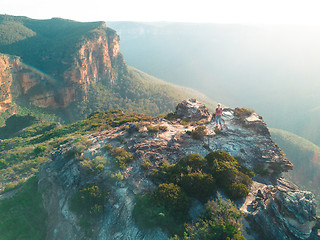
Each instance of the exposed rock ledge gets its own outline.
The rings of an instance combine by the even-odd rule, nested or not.
[[[248,196],[242,203],[238,203],[239,208],[248,215],[245,222],[243,233],[247,239],[309,239],[318,239],[311,231],[320,224],[316,217],[316,203],[312,193],[299,190],[296,186],[285,180],[281,176],[281,172],[290,170],[294,166],[282,155],[278,146],[273,142],[265,124],[260,116],[254,113],[246,119],[235,118],[233,109],[225,109],[223,118],[225,122],[225,129],[220,133],[215,134],[213,123],[204,123],[209,132],[203,141],[192,139],[188,132],[197,126],[190,126],[186,128],[177,121],[169,121],[162,119],[152,121],[148,124],[167,126],[167,131],[162,131],[158,133],[150,133],[144,128],[130,134],[122,127],[116,127],[110,130],[88,135],[94,144],[84,154],[89,157],[104,156],[109,162],[112,158],[101,149],[105,144],[109,143],[114,147],[122,147],[135,154],[135,160],[122,172],[126,179],[116,183],[109,181],[110,169],[106,167],[103,172],[97,175],[86,175],[79,166],[79,161],[75,159],[68,160],[63,157],[65,152],[70,148],[70,144],[63,145],[52,154],[52,161],[46,163],[41,166],[39,177],[39,186],[43,191],[44,205],[49,214],[47,223],[48,227],[47,239],[88,239],[78,224],[78,219],[69,209],[69,201],[71,197],[79,188],[94,182],[101,182],[110,194],[110,198],[105,208],[105,212],[97,221],[95,233],[90,239],[148,239],[161,240],[168,239],[168,235],[160,229],[145,231],[141,230],[135,224],[132,216],[132,212],[137,194],[153,190],[155,186],[146,176],[141,167],[144,158],[160,162],[164,159],[173,162],[190,153],[197,153],[204,156],[211,150],[224,150],[232,155],[241,157],[249,169],[260,169],[269,173],[267,177],[256,175]],[[126,139],[120,143],[119,139]]]

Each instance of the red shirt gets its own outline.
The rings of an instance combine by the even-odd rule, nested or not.
[[[222,108],[218,109],[219,108],[216,108],[215,115],[218,116],[222,116],[222,112],[223,112]]]

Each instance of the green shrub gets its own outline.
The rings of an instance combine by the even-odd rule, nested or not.
[[[228,196],[233,200],[235,200],[246,197],[249,193],[247,186],[242,183],[236,182],[235,182],[230,185],[227,186],[225,190]]]
[[[80,157],[81,153],[78,149],[74,148],[72,148],[65,152],[64,157],[67,159],[71,159]]]
[[[0,170],[3,169],[7,168],[8,164],[5,159],[0,159]]]
[[[215,193],[216,189],[215,181],[212,176],[201,172],[195,172],[184,175],[183,174],[177,183],[190,197],[194,197],[204,202],[207,198],[211,196]]]
[[[46,146],[37,146],[34,150],[33,152],[35,152],[33,153],[37,155],[44,152],[48,149],[47,148]]]
[[[249,170],[249,169],[242,165],[239,166],[239,171],[240,171],[245,174],[249,176],[251,178],[255,176],[255,175],[254,171]]]
[[[110,176],[112,180],[118,181],[122,181],[124,178],[123,173],[122,175],[121,171],[117,171],[117,172],[111,174]]]
[[[72,197],[70,201],[70,210],[80,215],[84,215],[95,216],[100,215],[103,211],[103,210],[105,203],[106,205],[108,193],[103,190],[99,187],[95,185],[85,187],[81,189],[73,196]]]
[[[199,126],[197,127],[191,131],[191,135],[193,139],[199,140],[203,138],[203,137],[207,135],[208,131],[206,126]]]
[[[215,201],[211,201],[207,203],[204,213],[200,217],[196,223],[186,225],[185,231],[183,237],[176,236],[170,240],[176,240],[180,239],[185,240],[224,240],[228,239],[237,240],[245,240],[240,231],[241,227],[240,219],[242,214],[231,202],[222,200],[223,199],[219,198]]]
[[[216,177],[218,183],[221,185],[225,184],[227,182],[233,181],[233,179],[237,173],[237,169],[238,165],[237,161],[229,154],[223,151],[213,151],[208,154],[205,158],[208,162],[209,168],[212,175]]]
[[[131,162],[132,161],[134,157],[132,153],[126,151],[125,149],[121,148],[112,148],[111,150],[111,154],[114,158],[116,165],[122,169],[126,168],[127,164]]]
[[[160,129],[159,126],[155,126],[149,125],[147,128],[148,132],[152,133],[156,133],[159,132]]]
[[[228,196],[234,200],[247,196],[249,191],[247,187],[252,184],[252,180],[250,176],[245,173],[253,175],[251,171],[244,167],[241,167],[235,158],[234,158],[229,154],[223,151],[213,151],[208,154],[205,158],[208,162],[209,168],[211,173],[216,179],[218,187],[222,188]]]
[[[102,150],[106,152],[107,151],[111,150],[112,148],[110,143],[105,144],[102,148]]]
[[[152,193],[151,198],[154,203],[159,206],[162,206],[172,214],[173,214],[178,217],[183,218],[187,215],[189,208],[191,204],[190,200],[185,193],[178,185],[171,183],[167,184],[160,184],[156,190]]]
[[[144,159],[143,163],[141,165],[142,169],[146,170],[150,169],[153,165],[151,161],[149,160],[151,159]]]
[[[165,119],[170,121],[177,120],[179,117],[180,116],[174,113],[171,112],[169,113],[164,117]]]
[[[177,219],[175,215],[173,215],[166,210],[163,206],[156,205],[151,199],[151,195],[146,194],[138,198],[132,213],[133,217],[135,221],[138,226],[144,229],[156,228],[160,227],[167,230],[172,234],[177,233],[183,233],[183,220]]]
[[[204,170],[207,164],[205,159],[201,156],[198,154],[192,153],[187,156],[182,158],[178,161],[177,166],[178,166],[185,171],[187,171],[188,168],[191,168],[193,172],[194,171],[200,170]]]
[[[97,218],[102,214],[104,210],[104,206],[107,202],[108,193],[96,185],[91,185],[93,186],[88,186],[81,189],[72,196],[70,200],[70,210],[75,213],[79,216],[79,225],[84,229],[87,236],[91,236],[94,231],[95,225],[96,227]]]
[[[106,159],[104,157],[98,156],[92,160],[88,159],[81,159],[80,163],[79,163],[81,168],[90,173],[95,173],[102,172],[106,163]]]

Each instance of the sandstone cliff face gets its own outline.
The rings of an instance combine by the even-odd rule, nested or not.
[[[316,203],[312,193],[299,190],[298,188],[281,177],[281,172],[290,170],[294,166],[282,155],[278,146],[273,142],[262,118],[255,113],[241,120],[235,116],[233,109],[224,109],[225,130],[216,134],[213,122],[203,123],[210,131],[203,141],[193,139],[188,133],[196,126],[185,127],[178,121],[169,121],[162,119],[146,122],[146,126],[150,124],[167,126],[167,130],[156,133],[149,133],[145,127],[130,133],[122,127],[116,127],[107,131],[99,132],[86,136],[94,143],[83,154],[91,159],[101,155],[109,162],[113,161],[111,156],[102,149],[107,143],[114,147],[123,147],[128,151],[134,153],[134,160],[122,173],[124,180],[114,182],[109,178],[113,172],[110,167],[105,167],[104,171],[98,174],[85,174],[81,168],[78,159],[64,159],[64,153],[70,149],[71,144],[67,143],[56,150],[52,156],[52,161],[46,163],[41,166],[39,177],[39,186],[43,191],[43,203],[49,214],[47,223],[48,227],[47,239],[163,239],[168,239],[168,235],[160,229],[145,231],[137,227],[132,216],[132,212],[136,199],[139,194],[152,191],[155,187],[151,180],[147,177],[141,166],[143,159],[147,158],[154,162],[168,161],[174,163],[183,157],[191,153],[197,153],[204,156],[213,150],[224,150],[232,155],[241,157],[244,161],[244,165],[251,169],[260,169],[269,174],[265,176],[256,174],[248,196],[241,202],[237,204],[239,208],[248,215],[244,223],[245,227],[243,233],[247,239],[306,239],[313,236],[312,229],[320,223],[316,218]],[[77,216],[69,210],[70,197],[82,187],[99,181],[110,194],[103,215],[98,218],[94,235],[90,237],[85,236],[84,230],[80,228]]]
[[[98,36],[83,43],[80,48],[76,53],[74,57],[73,62],[71,66],[63,75],[63,79],[65,83],[69,84],[76,83],[74,84],[84,85],[84,89],[85,88],[92,83],[96,82],[101,81],[105,84],[113,84],[116,80],[118,74],[116,70],[120,69],[124,63],[121,55],[119,49],[119,38],[117,34],[112,36]]]
[[[12,102],[11,86],[12,82],[12,74],[10,74],[12,66],[12,64],[8,57],[4,55],[0,55],[0,112],[3,112],[7,110],[10,106]]]
[[[51,76],[39,70],[24,64],[20,58],[6,55],[0,55],[0,88],[1,92],[0,107],[0,113],[8,109],[8,105],[12,104],[12,98],[21,97],[33,105],[45,108],[65,108],[71,103],[77,100],[85,99],[88,86],[93,83],[100,82],[108,87],[117,81],[117,76],[125,71],[126,67],[124,60],[119,50],[119,36],[112,32],[107,30],[103,24],[101,28],[107,33],[103,34],[95,34],[83,39],[77,46],[71,56],[64,56],[71,62],[63,62],[67,67],[65,71],[58,75]]]

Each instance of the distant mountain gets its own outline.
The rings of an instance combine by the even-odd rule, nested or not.
[[[129,64],[148,73],[170,82],[194,88],[204,93],[209,97],[222,102],[229,106],[245,106],[253,109],[262,115],[269,126],[293,132],[320,145],[320,113],[319,109],[320,99],[320,74],[318,64],[320,60],[320,50],[318,46],[320,41],[320,30],[317,26],[263,25],[196,24],[188,23],[165,23],[107,22],[108,26],[116,30],[121,38],[121,51]]]
[[[319,204],[320,204],[320,179],[319,175],[320,169],[320,147],[311,142],[306,139],[296,135],[290,132],[278,129],[271,128],[270,131],[273,139],[279,146],[284,152],[288,158],[294,165],[294,169],[288,172],[287,177],[292,181],[301,187],[314,193]]]
[[[198,98],[198,92],[186,93],[191,91],[159,81],[149,81],[147,75],[127,67],[124,59],[119,50],[119,37],[114,30],[106,27],[104,22],[95,22],[85,23],[56,18],[45,20],[36,20],[24,17],[19,17],[4,15],[0,15],[0,74],[1,90],[0,107],[2,121],[13,113],[21,111],[52,113],[58,115],[64,120],[69,122],[84,118],[96,110],[116,109],[120,108],[126,111],[137,111],[157,115],[173,111],[177,103],[186,98]]]

